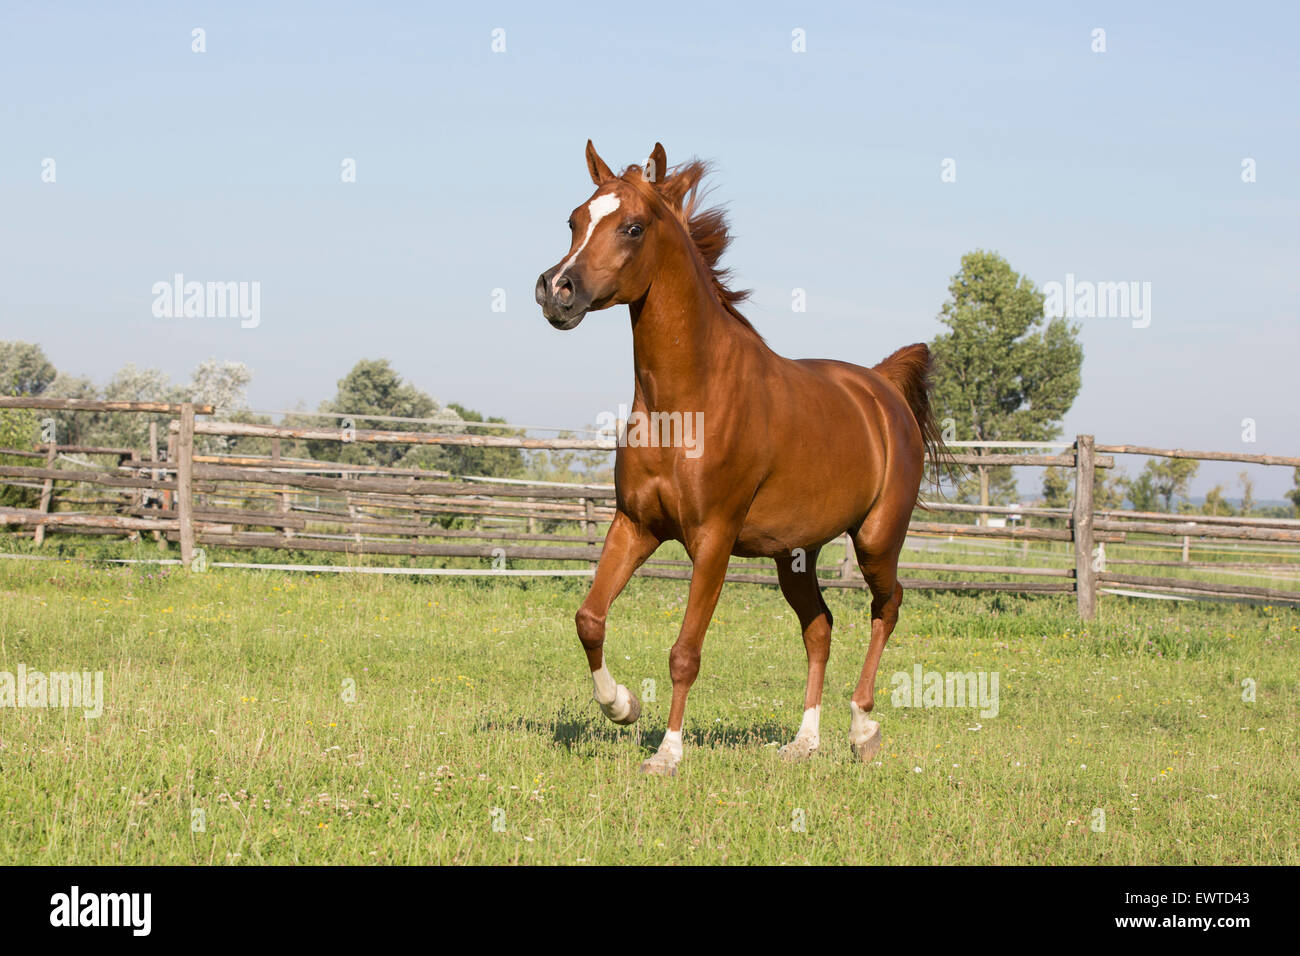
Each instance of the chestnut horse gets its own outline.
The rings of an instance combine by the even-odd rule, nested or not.
[[[603,652],[607,612],[634,572],[666,539],[682,542],[693,563],[687,609],[669,656],[672,696],[665,737],[642,771],[674,775],[683,752],[682,732],[687,696],[699,670],[702,646],[732,555],[773,557],[783,595],[799,618],[808,661],[803,718],[795,739],[780,750],[784,759],[803,760],[818,750],[820,705],[833,623],[815,573],[820,548],[847,531],[872,596],[870,645],[852,701],[849,742],[858,760],[871,761],[881,746],[880,724],[869,719],[879,658],[897,621],[902,594],[896,568],[929,454],[935,462],[944,450],[928,401],[929,349],[923,344],[907,345],[871,369],[835,360],[790,360],[774,353],[736,307],[746,294],[731,290],[718,261],[730,239],[720,210],[699,210],[697,189],[706,167],[696,160],[669,171],[663,147],[657,143],[647,163],[615,175],[587,141],[586,161],[596,192],[570,215],[571,245],[563,260],[540,276],[535,295],[547,320],[561,331],[575,328],[588,312],[626,303],[630,308],[635,372],[634,404],[629,420],[651,421],[650,433],[628,431],[616,454],[616,511],[588,594],[575,618],[602,712],[618,725],[634,723],[642,712],[638,698],[611,676]],[[680,423],[698,423],[698,433],[690,436]]]

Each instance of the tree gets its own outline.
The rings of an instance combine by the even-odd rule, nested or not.
[[[108,419],[105,413],[82,411],[73,412],[59,411],[50,411],[42,414],[54,420],[56,442],[63,444],[92,444],[91,433]],[[44,392],[43,397],[94,400],[102,398],[100,391],[89,378],[60,373]]]
[[[1145,470],[1150,472],[1153,487],[1158,495],[1164,499],[1165,511],[1172,512],[1172,501],[1175,496],[1185,496],[1189,485],[1199,467],[1199,462],[1193,459],[1168,458],[1170,459],[1148,460]]]
[[[0,342],[0,393],[13,396],[39,396],[54,381],[58,373],[39,345],[16,341]]]
[[[243,362],[231,361],[221,361],[210,359],[199,364],[192,373],[190,382],[185,391],[187,399],[197,404],[208,404],[213,405],[217,416],[224,419],[228,416],[248,410],[247,388],[252,378],[252,373]]]
[[[524,471],[524,461],[521,449],[497,447],[443,446],[448,467],[454,474],[499,477],[520,477]],[[452,401],[446,406],[464,421],[479,422],[506,422],[502,417],[485,418],[483,414]],[[466,429],[466,434],[502,436],[520,436],[522,432],[512,429],[490,428]]]
[[[1238,480],[1242,488],[1242,492],[1241,508],[1240,512],[1242,516],[1250,516],[1255,506],[1254,488],[1254,484],[1246,470],[1242,470],[1238,476]]]
[[[962,256],[961,271],[952,277],[939,320],[949,329],[930,343],[935,365],[933,400],[938,416],[956,422],[959,439],[1051,441],[1061,434],[1060,422],[1077,395],[1081,384],[1082,348],[1078,341],[1078,328],[1062,318],[1044,319],[1044,296],[1029,279],[1014,272],[1005,259],[995,253],[978,250]],[[1011,501],[1015,488],[1009,467],[976,466],[978,487],[970,479],[958,485],[957,497],[968,501],[978,490],[981,504]]]
[[[1073,472],[1057,467],[1049,467],[1044,470],[1042,492],[1045,506],[1059,508],[1072,506],[1074,487]],[[1093,487],[1094,510],[1115,510],[1123,503],[1126,485],[1122,473],[1109,478],[1104,469],[1095,468]]]
[[[213,406],[216,418],[223,421],[253,421],[255,417],[249,413],[247,390],[252,378],[252,373],[243,362],[208,359],[197,366],[191,374],[190,384],[182,390],[186,399],[196,404],[209,404]],[[264,442],[242,442],[231,436],[195,435],[196,449],[203,454],[221,454],[234,452],[237,447],[242,451],[251,453]],[[263,418],[263,423],[269,423],[269,419]]]
[[[1121,471],[1109,477],[1104,469],[1096,468],[1094,472],[1094,509],[1099,510],[1118,510],[1122,505],[1126,491],[1126,481]]]
[[[168,415],[82,411],[45,413],[55,421],[56,439],[59,444],[90,445],[105,447],[127,447],[142,451],[147,445],[149,421],[157,422],[162,443],[166,441]],[[58,375],[43,394],[47,397],[121,401],[152,401],[171,402],[183,400],[183,393],[174,387],[165,373],[157,369],[141,369],[129,362],[114,375],[102,390],[87,378]]]
[[[1148,462],[1147,466],[1135,479],[1125,480],[1123,485],[1126,497],[1133,505],[1135,511],[1144,512],[1151,512],[1157,510],[1158,492],[1154,484],[1150,468],[1151,462]]]
[[[39,437],[39,424],[35,411],[28,409],[2,409],[0,413],[0,448],[28,451]],[[11,483],[2,483],[0,487],[0,505],[7,507],[32,508],[38,503],[40,493],[39,488]],[[0,454],[0,464],[7,466],[31,466],[36,463],[32,459],[15,456]]]
[[[34,396],[42,394],[57,376],[57,371],[38,345],[22,342],[0,342],[0,393],[15,396]],[[0,409],[0,447],[28,451],[39,439],[39,415],[32,409]],[[7,506],[30,507],[36,503],[37,495],[32,489],[9,484],[0,486],[0,503]],[[2,456],[5,465],[31,465],[30,459]]]
[[[1048,507],[1061,508],[1070,506],[1072,484],[1069,474],[1062,468],[1053,466],[1044,469],[1042,491],[1044,503]]]
[[[1300,466],[1296,466],[1293,475],[1293,480],[1295,487],[1286,493],[1286,497],[1290,499],[1297,514],[1300,515]]]
[[[165,448],[168,424],[173,416],[165,414],[108,413],[91,416],[89,426],[89,443],[105,446],[144,449],[148,446],[149,422],[156,422],[161,442]],[[133,363],[126,363],[104,387],[103,398],[108,401],[134,401],[177,402],[185,400],[184,392],[172,384],[169,376],[160,369],[150,368],[140,369]],[[73,416],[82,416],[84,412],[75,412]]]
[[[176,387],[164,371],[154,368],[140,368],[130,362],[117,371],[101,391],[89,378],[58,375],[43,393],[48,397],[119,401],[192,402],[215,405],[220,417],[248,421],[246,390],[253,374],[241,363],[209,359],[195,368],[186,386]],[[44,413],[55,419],[57,443],[109,447],[126,447],[147,453],[150,422],[157,423],[161,455],[165,449],[168,424],[174,416],[166,414],[116,413],[77,411]],[[197,440],[202,453],[228,450],[228,441],[216,436],[200,436]]]
[[[1224,495],[1225,488],[1223,484],[1218,484],[1208,491],[1201,509],[1202,513],[1213,516],[1221,515],[1230,516],[1236,513]]]
[[[460,419],[455,411],[444,409],[430,396],[404,381],[385,359],[362,359],[339,382],[335,399],[320,404],[320,412],[338,413],[339,417],[375,415],[417,419],[438,418],[446,422],[441,428],[426,423],[354,420],[354,428],[380,427],[394,431],[451,431]],[[436,446],[415,446],[403,444],[378,445],[313,440],[306,443],[311,457],[354,464],[435,468],[445,467],[446,452]]]

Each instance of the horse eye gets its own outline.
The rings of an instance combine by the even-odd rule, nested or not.
[[[573,218],[569,218],[567,221],[567,225],[571,230],[575,228]]]
[[[626,232],[628,236],[635,238],[643,234],[643,227],[639,224],[634,223],[627,227]]]

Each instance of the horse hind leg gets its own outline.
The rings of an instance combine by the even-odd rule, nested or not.
[[[859,681],[850,701],[851,723],[849,742],[857,759],[864,762],[872,761],[881,750],[882,740],[880,724],[867,716],[874,707],[874,691],[878,668],[884,648],[897,622],[903,591],[897,579],[898,559],[902,544],[901,540],[886,551],[873,553],[855,536],[855,547],[859,565],[872,594],[871,612],[872,632],[868,650]]]
[[[807,680],[802,721],[795,739],[779,750],[781,759],[791,762],[806,760],[818,750],[820,744],[819,723],[825,671],[830,649],[833,617],[822,596],[816,577],[817,549],[805,553],[784,556],[776,560],[778,578],[783,595],[798,617],[807,655]]]

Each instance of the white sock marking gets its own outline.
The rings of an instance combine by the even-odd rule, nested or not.
[[[683,753],[682,735],[680,731],[667,730],[657,752],[660,754],[670,755],[675,759],[680,760]]]
[[[851,725],[849,739],[851,744],[856,744],[866,741],[879,727],[879,723],[869,719],[868,712],[861,709],[852,699],[850,703],[851,715]]]
[[[819,745],[819,732],[820,704],[804,711],[800,727],[797,733],[796,738],[809,738],[814,746]]]
[[[603,660],[601,667],[592,673],[594,689],[593,697],[601,707],[603,712],[613,720],[623,720],[631,711],[631,695],[625,686],[617,685]]]

